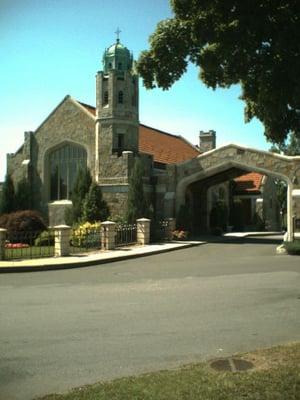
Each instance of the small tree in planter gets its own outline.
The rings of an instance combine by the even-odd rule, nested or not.
[[[7,174],[5,178],[5,180],[3,184],[2,189],[0,201],[0,214],[4,214],[12,212],[15,210],[15,193],[13,180],[9,174]]]
[[[134,165],[129,181],[128,202],[127,209],[126,218],[129,223],[135,223],[136,219],[150,216],[150,210],[146,198],[143,187],[143,181],[144,169],[141,159],[137,158]]]
[[[16,193],[15,198],[15,209],[18,210],[28,210],[32,208],[31,200],[32,198],[31,192],[30,185],[27,179],[23,178],[17,185]]]
[[[86,195],[83,203],[82,220],[90,222],[100,221],[104,221],[108,219],[109,215],[109,211],[107,203],[103,200],[102,193],[100,186],[95,183],[92,183],[87,194]]]
[[[88,193],[90,187],[92,183],[92,178],[89,169],[85,168],[80,168],[78,171],[74,186],[71,197],[73,207],[66,210],[65,216],[65,220],[68,225],[72,225],[74,223],[79,222],[82,218],[83,206],[83,202],[87,193]]]

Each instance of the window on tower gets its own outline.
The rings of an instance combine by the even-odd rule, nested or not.
[[[119,91],[118,96],[118,103],[122,104],[124,99],[124,96],[123,91]]]
[[[118,70],[122,70],[122,64],[120,61],[118,64]]]
[[[105,91],[104,94],[103,104],[106,105],[108,104],[109,100],[109,96],[108,91]]]

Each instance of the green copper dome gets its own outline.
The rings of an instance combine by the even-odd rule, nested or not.
[[[115,70],[124,72],[132,69],[133,58],[132,55],[128,49],[120,43],[119,39],[117,39],[116,43],[111,46],[105,50],[103,57],[103,64],[104,72],[107,73],[111,70]]]

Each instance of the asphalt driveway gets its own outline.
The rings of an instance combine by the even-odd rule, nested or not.
[[[213,243],[183,250],[148,257],[81,269],[0,275],[0,400],[24,400],[52,392],[63,392],[72,387],[106,379],[176,366],[217,356],[300,340],[300,257],[275,255],[275,241],[262,239],[244,240],[233,243]]]

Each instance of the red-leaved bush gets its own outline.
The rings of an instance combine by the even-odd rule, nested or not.
[[[37,211],[27,210],[23,210],[7,214],[3,214],[0,218],[0,228],[4,228],[7,229],[7,238],[10,242],[14,243],[19,242],[31,244],[39,234],[43,231],[47,229],[47,227],[41,215]]]

